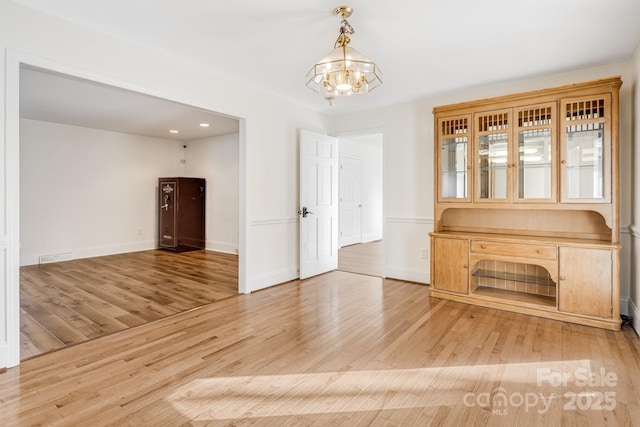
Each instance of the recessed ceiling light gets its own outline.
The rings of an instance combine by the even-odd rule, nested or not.
[[[205,127],[205,128],[210,126],[209,123],[200,123],[199,126],[201,127]]]
[[[173,130],[169,130],[170,133],[177,134],[180,132],[177,130],[171,129]]]

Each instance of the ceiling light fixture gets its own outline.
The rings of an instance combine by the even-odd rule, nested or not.
[[[199,126],[202,127],[208,128],[210,126],[209,123],[200,123]]]
[[[342,19],[338,37],[334,45],[334,50],[315,64],[307,74],[307,86],[321,94],[331,103],[336,96],[347,96],[358,94],[368,93],[382,84],[382,74],[378,66],[372,61],[353,48],[348,46],[350,40],[349,35],[354,34],[354,30],[347,20],[353,12],[352,8],[345,6],[340,6],[334,10],[334,14]]]
[[[177,130],[171,129],[173,130],[169,130],[170,133],[177,134],[180,132]]]

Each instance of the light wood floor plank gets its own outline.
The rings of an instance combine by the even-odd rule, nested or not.
[[[153,250],[24,267],[21,268],[21,307],[25,315],[21,320],[22,344],[21,360],[54,350],[117,332],[232,296],[237,295],[237,256],[233,255],[203,251],[176,253]],[[52,337],[64,345],[56,345]]]
[[[146,324],[31,359],[0,374],[0,417],[3,425],[160,425],[164,426],[199,425],[317,425],[450,425],[529,426],[583,425],[626,426],[638,419],[640,376],[640,343],[632,329],[615,332],[429,298],[427,286],[337,271],[304,281],[296,281],[246,295],[238,295]],[[615,392],[615,410],[566,409],[568,392]],[[545,413],[539,401],[530,408],[512,402],[503,407],[494,397],[503,391],[510,398],[528,394],[557,395]],[[604,386],[580,386],[575,375],[579,367],[596,376],[602,369],[617,376],[616,384]],[[570,375],[564,387],[538,381],[541,372]]]
[[[338,250],[338,270],[374,276],[379,277],[383,277],[383,245],[382,240],[345,246]]]
[[[26,358],[38,355],[47,352],[59,349],[64,347],[65,343],[58,338],[45,328],[35,319],[28,313],[21,309],[21,352]]]

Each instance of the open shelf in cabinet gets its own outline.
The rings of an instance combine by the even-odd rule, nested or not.
[[[543,267],[539,265],[487,259],[483,259],[477,262],[471,274],[471,284],[472,294],[481,295],[521,302],[526,302],[551,307],[556,307],[556,284],[553,280],[550,273]]]
[[[521,303],[528,303],[544,307],[555,308],[556,306],[556,298],[542,295],[530,294],[502,289],[480,286],[473,291],[472,294],[478,296],[483,296],[488,297]]]
[[[555,283],[551,282],[548,280],[539,280],[542,278],[532,275],[522,274],[505,272],[481,269],[477,269],[473,271],[472,275],[476,277],[495,279],[513,282],[527,283],[531,284],[535,284],[543,286],[555,286]]]

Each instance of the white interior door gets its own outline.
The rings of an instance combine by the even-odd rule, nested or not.
[[[299,216],[300,243],[299,256],[299,268],[300,278],[303,279],[337,269],[338,257],[338,142],[335,138],[301,129],[299,142],[300,156],[299,194],[300,205]]]
[[[340,200],[339,204],[340,208],[339,224],[340,236],[340,247],[360,243],[362,242],[362,162],[359,158],[344,156],[340,156],[340,175],[339,180],[340,184]]]

